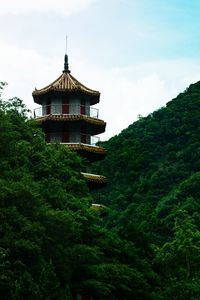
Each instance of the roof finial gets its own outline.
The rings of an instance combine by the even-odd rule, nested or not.
[[[64,68],[63,72],[65,72],[70,73],[68,61],[67,48],[67,34],[66,36],[66,50],[64,58]]]
[[[67,40],[68,36],[66,34],[66,50],[65,54],[67,54]]]

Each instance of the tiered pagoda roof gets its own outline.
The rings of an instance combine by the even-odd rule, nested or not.
[[[64,57],[67,61],[67,66],[65,62],[65,68],[61,76],[60,76],[54,81],[52,83],[41,89],[35,89],[32,94],[35,102],[39,104],[41,104],[41,99],[37,96],[41,96],[47,93],[53,92],[76,93],[78,92],[87,95],[91,97],[91,105],[96,104],[99,102],[100,95],[100,91],[93,90],[87,87],[81,83],[74,77],[71,74],[69,69],[68,68],[68,57]]]

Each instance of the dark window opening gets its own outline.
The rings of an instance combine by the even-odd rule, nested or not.
[[[49,114],[51,114],[51,99],[49,99],[51,98],[47,99],[46,104],[46,112],[47,116]]]
[[[69,114],[69,99],[67,97],[63,97],[62,100],[62,114]]]
[[[80,113],[81,115],[85,115],[86,113],[85,100],[86,99],[81,99],[80,109]]]

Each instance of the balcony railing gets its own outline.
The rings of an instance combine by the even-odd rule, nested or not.
[[[95,118],[99,118],[99,110],[95,108],[92,108],[92,107],[79,104],[51,104],[47,105],[44,105],[33,110],[33,117],[36,118],[38,118],[49,115],[84,115],[89,116]]]
[[[46,139],[47,143],[51,143],[70,144],[84,144],[98,147],[100,140],[101,139],[97,136],[93,136],[88,134],[78,134],[74,136],[71,136],[70,133],[66,132],[63,133],[59,132],[51,132],[46,134]]]

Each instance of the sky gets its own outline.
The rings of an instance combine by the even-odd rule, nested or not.
[[[32,100],[32,92],[35,88],[40,89],[52,82],[62,74],[65,50],[65,36],[68,36],[68,52],[71,74],[88,87],[101,92],[100,103],[96,106],[99,110],[100,118],[107,122],[106,132],[101,135],[101,140],[106,140],[120,132],[138,119],[138,116],[145,116],[163,106],[169,101],[185,90],[190,84],[200,80],[200,0],[194,0],[37,0],[0,0],[0,80],[8,83],[2,96],[6,99],[16,96],[23,99],[28,108],[33,109],[38,106]]]

